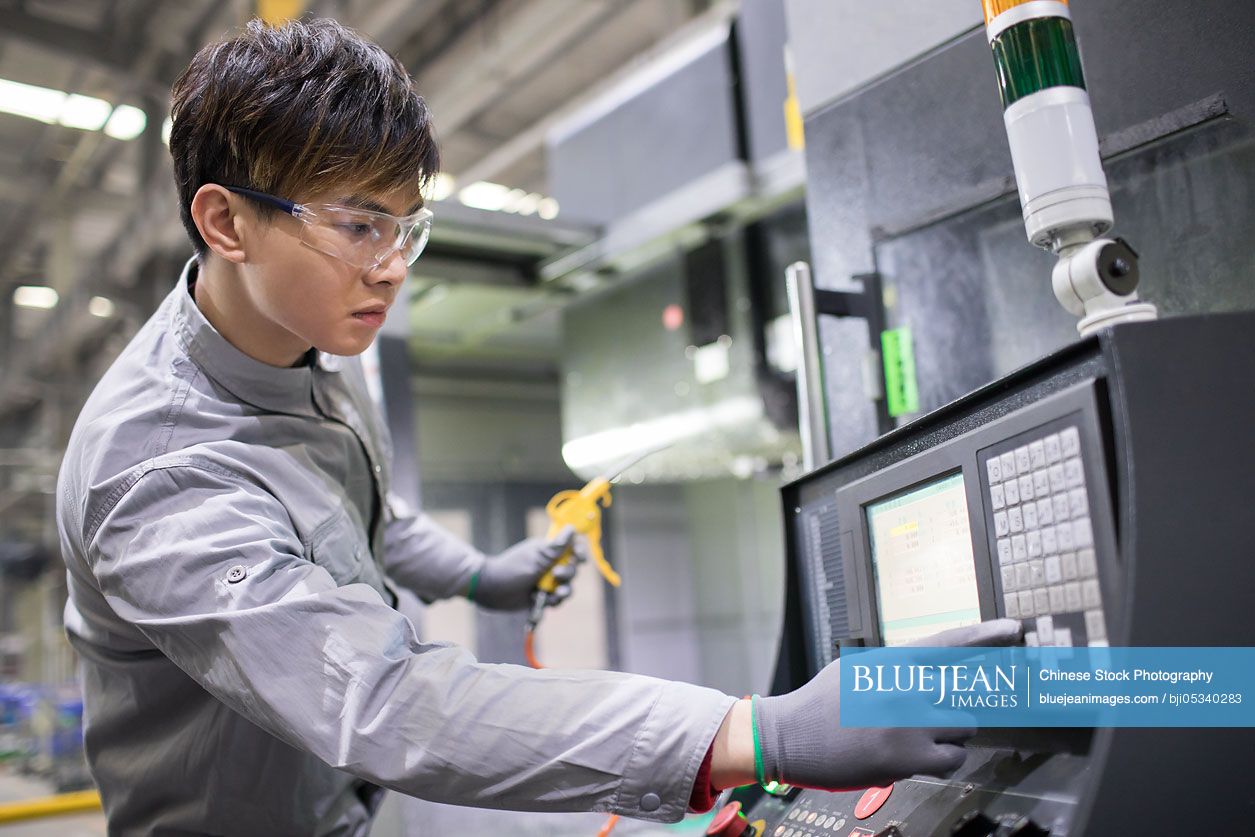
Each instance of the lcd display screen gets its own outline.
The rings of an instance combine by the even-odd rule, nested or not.
[[[979,600],[964,480],[960,472],[866,505],[866,510],[882,642],[887,646],[903,644],[951,628],[980,622]]]

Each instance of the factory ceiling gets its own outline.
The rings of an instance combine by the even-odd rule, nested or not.
[[[528,286],[530,277],[506,261],[505,270],[467,268],[467,255],[512,239],[539,242],[541,254],[570,244],[579,222],[538,201],[546,195],[544,138],[549,126],[598,89],[664,47],[669,36],[717,4],[706,0],[177,0],[0,0],[0,347],[1,412],[40,395],[36,381],[77,369],[90,378],[94,369],[83,358],[106,354],[131,333],[169,286],[171,268],[190,252],[178,222],[168,156],[162,140],[170,84],[198,47],[231,31],[253,15],[286,12],[331,16],[373,38],[404,62],[432,107],[449,177],[436,216],[458,235],[445,241],[446,265],[457,281]],[[460,189],[481,180],[514,189],[514,213],[461,206]],[[470,315],[467,339],[481,349],[492,342],[481,316]],[[446,320],[433,342],[457,348],[459,324]],[[416,281],[416,290],[428,290],[442,279],[436,260]],[[496,289],[479,297],[518,308],[519,294]],[[533,339],[546,327],[525,323],[522,339]],[[415,337],[422,341],[425,315],[415,314]],[[57,303],[48,292],[18,291],[25,286],[54,289]],[[491,233],[480,241],[474,235],[480,225]],[[440,221],[432,250],[440,250]],[[504,222],[517,228],[493,234]]]

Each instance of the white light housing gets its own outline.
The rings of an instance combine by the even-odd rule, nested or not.
[[[170,136],[172,128],[172,119],[168,116],[163,122],[161,128],[161,140],[168,148],[170,140]]]
[[[13,303],[19,307],[41,309],[52,309],[58,304],[59,296],[55,289],[43,286],[20,286],[15,289],[13,296]]]
[[[442,201],[448,198],[454,191],[456,187],[456,181],[451,175],[441,172],[436,175],[429,187],[430,194],[427,200],[434,201]]]
[[[557,216],[559,212],[559,205],[557,200],[551,197],[545,197],[537,204],[537,213],[540,218],[546,220],[551,220]]]
[[[60,118],[66,98],[65,92],[0,79],[0,111],[48,123],[54,123]]]
[[[115,306],[113,302],[107,298],[100,296],[94,296],[89,302],[88,309],[91,314],[97,317],[104,318],[112,317],[115,311]]]
[[[106,124],[112,110],[110,103],[97,98],[76,94],[71,94],[65,99],[59,120],[60,125],[84,130],[98,131]]]
[[[459,201],[468,207],[491,211],[501,211],[509,200],[510,188],[501,184],[485,181],[478,181],[462,188],[458,194]]]
[[[141,134],[146,126],[147,118],[144,111],[136,107],[128,105],[120,105],[115,108],[104,128],[105,134],[115,139],[126,140],[133,139]]]

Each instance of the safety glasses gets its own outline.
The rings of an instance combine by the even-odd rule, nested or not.
[[[356,267],[373,269],[383,264],[397,251],[409,266],[421,255],[429,239],[433,213],[426,207],[409,216],[401,217],[375,211],[333,204],[306,205],[242,187],[226,186],[230,191],[278,208],[301,222],[301,242],[312,249],[341,260]]]

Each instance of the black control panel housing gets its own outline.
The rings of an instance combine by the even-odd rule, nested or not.
[[[1255,645],[1255,616],[1248,599],[1255,586],[1255,560],[1249,523],[1255,490],[1255,314],[1234,312],[1121,325],[1075,343],[937,410],[782,488],[788,562],[784,627],[772,692],[783,693],[804,683],[848,645],[882,645],[867,509],[879,500],[949,475],[962,474],[981,618],[1021,618],[1030,642],[1063,645],[1196,646]],[[855,816],[864,792],[829,793],[813,790],[743,799],[747,816],[776,837],[822,835],[1047,834],[1058,835],[1168,834],[1222,826],[1242,834],[1255,819],[1255,798],[1245,777],[1255,762],[1255,730],[1187,729],[991,730],[977,737],[964,768],[946,780],[918,776],[898,782],[867,817]]]

